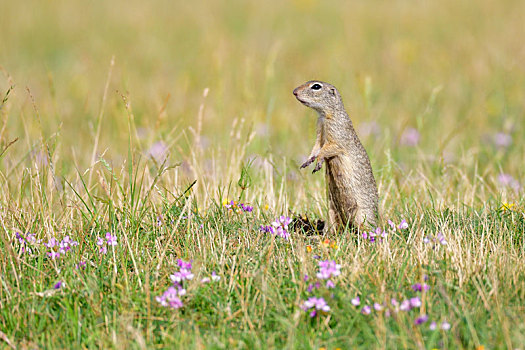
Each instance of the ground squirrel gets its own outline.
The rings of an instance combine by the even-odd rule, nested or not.
[[[317,160],[313,173],[319,171],[325,162],[327,194],[329,205],[329,222],[328,228],[332,230],[347,227],[354,229],[368,225],[375,227],[376,223],[378,207],[378,192],[369,158],[354,129],[352,122],[345,109],[339,92],[335,87],[327,83],[319,81],[310,81],[294,89],[293,93],[300,102],[318,112],[317,131],[317,138],[311,154],[305,163],[300,166],[304,168]]]

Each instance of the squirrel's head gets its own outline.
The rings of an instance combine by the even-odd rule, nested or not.
[[[296,97],[298,101],[307,106],[314,109],[319,112],[323,113],[343,108],[342,99],[337,89],[332,85],[324,82],[313,80],[314,81],[309,81],[294,89],[293,93]]]

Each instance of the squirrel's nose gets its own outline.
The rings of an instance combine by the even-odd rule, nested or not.
[[[293,93],[296,97],[298,94],[297,88],[293,90]]]

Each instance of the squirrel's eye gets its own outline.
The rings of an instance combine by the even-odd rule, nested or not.
[[[322,87],[320,84],[316,83],[312,85],[311,88],[313,90],[320,90]]]

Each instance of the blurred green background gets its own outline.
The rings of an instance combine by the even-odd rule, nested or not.
[[[111,159],[124,159],[128,145],[128,126],[123,94],[131,106],[141,149],[145,152],[158,141],[164,140],[175,154],[174,159],[183,159],[193,146],[187,135],[173,140],[189,126],[197,128],[199,106],[204,103],[201,144],[205,152],[232,146],[231,130],[234,118],[245,119],[246,132],[253,129],[255,136],[247,151],[247,155],[283,157],[295,166],[308,154],[314,140],[315,115],[294,100],[291,90],[310,78],[329,81],[338,87],[379,177],[387,160],[392,159],[402,167],[420,168],[431,177],[435,165],[451,164],[497,185],[496,176],[502,172],[511,174],[518,181],[524,177],[525,65],[524,24],[525,2],[517,0],[444,1],[314,1],[72,1],[50,0],[46,1],[1,1],[0,6],[0,91],[3,96],[11,84],[15,87],[1,113],[7,123],[2,133],[2,147],[17,136],[21,139],[6,153],[4,167],[22,158],[40,136],[36,113],[27,89],[31,92],[41,119],[44,138],[61,135],[55,150],[60,156],[60,169],[67,174],[73,160],[82,168],[89,167],[104,90],[112,56],[115,60],[108,90],[98,149]],[[404,141],[403,133],[412,128],[419,140]],[[498,136],[510,137],[511,142],[497,143]],[[203,98],[204,88],[209,88],[208,96]]]

